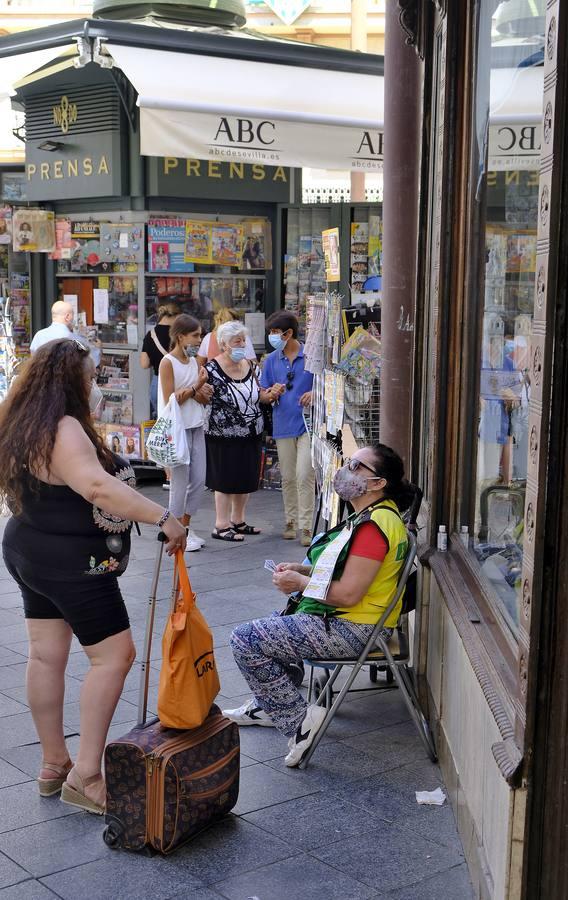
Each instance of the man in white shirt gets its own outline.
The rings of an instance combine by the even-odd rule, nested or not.
[[[51,310],[52,318],[52,324],[36,333],[31,343],[30,348],[31,353],[33,353],[45,344],[51,341],[64,338],[72,338],[79,339],[82,343],[86,343],[83,339],[73,334],[74,310],[73,306],[69,303],[64,301],[56,301],[53,305]]]

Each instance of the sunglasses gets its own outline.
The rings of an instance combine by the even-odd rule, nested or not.
[[[88,347],[87,347],[77,339],[73,338],[72,340],[74,344],[77,349],[84,353],[88,353],[90,352]]]
[[[357,472],[359,468],[364,468],[371,472],[374,476],[378,478],[384,477],[378,473],[375,469],[358,459],[346,458],[344,463],[351,472]]]
[[[293,386],[294,377],[294,373],[292,372],[287,372],[286,390],[292,390]]]

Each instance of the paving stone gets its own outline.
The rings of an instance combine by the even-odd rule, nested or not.
[[[35,880],[29,880],[0,890],[0,896],[1,900],[54,900],[57,895]]]
[[[191,876],[200,880],[209,886],[214,883],[290,856],[296,852],[286,843],[272,836],[235,816],[231,815],[214,826],[176,853],[175,859],[180,868]]]
[[[422,758],[426,758],[426,752],[412,722],[407,722],[386,727],[354,736],[345,738],[343,742],[346,746],[355,748],[380,759],[382,771],[386,771]]]
[[[283,755],[279,758],[264,763],[291,778],[298,784],[311,785],[322,790],[329,789],[336,790],[364,777],[369,777],[382,770],[379,759],[352,748],[346,752],[345,745],[324,738],[319,746],[307,769],[303,770],[294,768],[290,768],[285,765]]]
[[[0,608],[0,629],[3,629],[9,625],[20,624],[22,623],[22,619],[21,615],[13,610],[2,608]]]
[[[104,824],[99,817],[83,814],[78,814],[43,822],[26,828],[20,828],[0,835],[0,851],[12,860],[18,863],[37,878],[63,870],[113,854],[113,860],[117,855],[105,845],[102,838]]]
[[[278,772],[263,764],[258,764],[242,769],[239,798],[233,813],[240,815],[277,804],[293,798],[317,792],[317,786],[311,785],[306,781],[301,783]]]
[[[27,706],[0,692],[0,717],[4,717],[18,715],[16,714],[27,712]]]
[[[16,652],[11,648],[0,646],[0,667],[10,666],[10,665],[22,663],[22,654]],[[2,685],[4,681],[2,677]]]
[[[260,762],[276,759],[281,759],[287,754],[287,740],[275,728],[246,726],[239,728],[240,736],[241,750],[248,756]],[[235,702],[242,700],[234,697]],[[250,691],[246,696],[250,698]]]
[[[28,872],[19,866],[7,857],[0,853],[0,889],[17,883],[23,881],[29,877]]]
[[[20,655],[19,659],[22,661],[15,665],[11,664],[2,666],[0,668],[0,680],[4,689],[25,685],[27,665]],[[2,648],[0,648],[0,652],[2,652]]]
[[[473,890],[466,865],[462,864],[427,879],[414,884],[410,887],[390,892],[384,896],[390,900],[441,900],[468,900],[473,897]]]
[[[65,816],[76,815],[72,807],[62,803],[57,796],[49,798],[41,798],[35,781],[29,781],[24,783],[6,787],[0,790],[0,833],[5,833],[16,829]]]
[[[371,827],[368,815],[360,809],[347,801],[323,792],[313,794],[288,801],[269,808],[246,814],[245,820],[303,850],[308,851],[318,847],[325,847],[331,842],[341,841],[361,832],[363,822],[366,827]],[[380,825],[379,817],[372,826],[375,832]]]
[[[3,760],[0,759],[0,788],[2,788],[28,781],[29,777],[27,773]]]
[[[193,896],[193,891],[203,888],[203,884],[191,877],[186,869],[169,859],[163,859],[159,857],[147,858],[138,854],[129,855],[110,851],[107,857],[43,878],[42,883],[53,890],[62,900],[74,900],[86,896],[91,900],[109,900],[109,895],[115,900],[126,900],[131,897],[140,900],[167,900],[177,894],[184,893],[188,898]]]
[[[297,897],[303,900],[360,900],[377,896],[373,889],[308,856],[302,855],[268,865],[246,874],[240,875],[215,885],[216,890],[223,896],[232,900],[243,900],[252,896],[268,900],[288,900],[292,897]]]
[[[7,626],[0,629],[0,645],[4,647],[8,647],[15,642],[25,641],[27,638],[27,629],[23,620],[19,623]]]
[[[386,823],[379,827],[371,829],[365,828],[365,819],[362,819],[362,827],[359,835],[311,851],[314,856],[353,878],[383,892],[410,885],[463,862],[463,858],[455,851],[426,840],[418,836],[411,836],[409,832]]]
[[[112,724],[118,724],[129,721],[136,717],[136,707],[122,698],[118,703],[112,718]],[[80,723],[80,706],[79,702],[73,702],[64,704],[64,721],[67,726],[74,730],[78,730]]]
[[[37,743],[38,738],[30,711],[16,715],[6,716],[2,722],[2,726],[0,729],[0,751],[14,747],[18,747],[27,744]],[[73,728],[66,727],[65,734],[73,733]]]
[[[65,701],[70,702],[79,700],[81,690],[82,686],[82,682],[72,676],[67,676],[65,682]],[[27,706],[27,693],[25,683],[18,686],[6,688],[2,687],[2,693]],[[4,670],[0,675],[0,681],[3,682]]]

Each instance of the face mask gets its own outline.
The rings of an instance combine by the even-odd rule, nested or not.
[[[244,359],[246,355],[246,349],[241,347],[236,347],[231,349],[230,356],[233,362],[238,362]]]
[[[333,486],[335,491],[342,500],[351,501],[362,496],[367,493],[369,480],[373,480],[361,475],[357,472],[351,472],[347,466],[343,466],[336,473],[334,477]]]
[[[287,340],[283,338],[281,334],[271,334],[268,336],[268,340],[271,346],[276,350],[282,350],[286,346]]]
[[[93,380],[91,384],[91,388],[89,398],[89,406],[91,413],[95,413],[103,398],[103,393],[97,383]]]
[[[185,355],[189,358],[195,358],[198,354],[199,346],[193,345],[189,345],[184,348]]]

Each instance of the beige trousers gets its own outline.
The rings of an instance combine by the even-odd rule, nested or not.
[[[286,438],[276,439],[282,482],[283,499],[286,523],[291,523],[302,529],[311,531],[313,523],[315,479],[311,458],[311,441],[308,432],[297,438]]]

